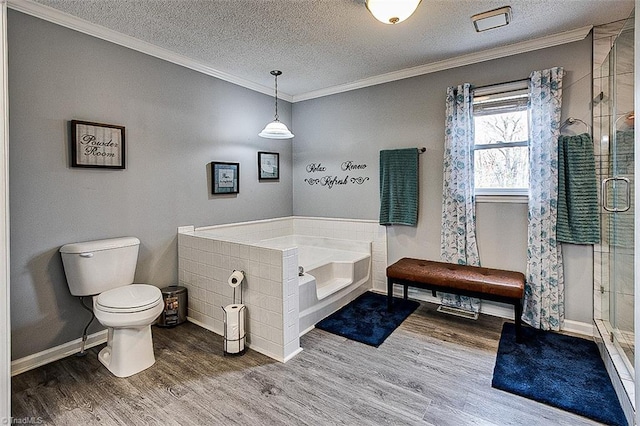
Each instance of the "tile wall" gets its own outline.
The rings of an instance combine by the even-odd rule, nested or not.
[[[331,238],[368,241],[372,242],[372,287],[385,292],[387,257],[386,229],[375,221],[317,218],[289,217],[261,221],[197,228],[186,226],[178,229],[179,278],[180,285],[187,288],[189,300],[188,315],[190,320],[218,334],[223,334],[223,312],[221,307],[233,302],[233,290],[227,283],[228,276],[235,270],[245,271],[245,280],[242,284],[243,303],[247,306],[246,325],[248,346],[283,363],[299,352],[299,315],[298,258],[297,248],[282,250],[262,247],[257,244],[260,240],[279,237],[292,234]]]
[[[285,361],[299,351],[297,259],[297,249],[279,250],[257,247],[249,244],[222,240],[196,231],[183,231],[178,234],[179,276],[180,285],[187,288],[189,301],[188,310],[189,319],[210,330],[223,335],[223,307],[234,302],[234,292],[227,282],[229,275],[235,270],[245,271],[245,281],[241,284],[242,292],[242,301],[247,308],[246,317],[247,344],[253,349],[280,361]],[[235,303],[240,302],[240,290],[236,288]]]

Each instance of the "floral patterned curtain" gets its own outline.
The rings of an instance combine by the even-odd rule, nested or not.
[[[447,88],[443,191],[442,225],[441,236],[441,258],[443,262],[479,266],[480,262],[476,240],[474,191],[474,162],[473,157],[474,135],[472,98],[471,87],[469,83],[456,87]],[[452,306],[476,312],[480,309],[480,299],[442,293],[441,297],[443,305]]]
[[[529,135],[529,153],[530,173],[528,219],[528,257],[523,315],[521,320],[536,328],[547,330],[560,330],[564,320],[564,285],[561,246],[556,240],[557,205],[558,189],[558,139],[560,132],[562,85],[563,68],[557,67],[552,69],[532,72],[530,76]]]

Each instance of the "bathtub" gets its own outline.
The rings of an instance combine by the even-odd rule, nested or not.
[[[300,217],[280,218],[204,227],[184,226],[178,228],[178,258],[179,284],[187,288],[189,300],[187,320],[222,335],[224,331],[223,306],[241,301],[246,307],[247,346],[276,360],[285,362],[301,351],[300,336],[310,329],[319,321],[371,288],[382,291],[386,288],[386,229],[375,221]],[[243,271],[245,278],[240,287],[234,291],[228,284],[228,278],[234,270]],[[298,267],[305,269],[300,277]]]
[[[371,241],[355,241],[294,235],[259,241],[260,246],[284,250],[294,248],[298,249],[298,265],[303,272],[299,277],[299,326],[301,336],[313,328],[316,323],[357,297],[364,292],[371,288]]]

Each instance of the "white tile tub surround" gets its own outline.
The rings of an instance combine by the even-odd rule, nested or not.
[[[288,217],[284,218],[280,218],[238,223],[201,227],[195,229],[199,235],[208,234],[217,238],[231,240],[235,241],[252,242],[289,235],[293,234],[293,217]]]
[[[245,271],[245,279],[242,285],[243,303],[247,306],[246,316],[247,346],[277,360],[284,362],[301,350],[299,346],[297,304],[297,272],[293,278],[283,274],[294,253],[290,250],[285,251],[251,246],[247,244],[222,240],[196,231],[183,231],[178,236],[179,268],[179,280],[181,285],[187,288],[189,296],[188,316],[190,320],[218,334],[223,335],[223,307],[233,302],[233,290],[227,283],[229,275],[235,270]],[[236,302],[239,302],[239,291],[236,291]]]
[[[386,271],[387,261],[386,230],[375,221],[296,217],[273,219],[197,228],[187,226],[178,228],[179,276],[180,284],[189,290],[189,320],[219,334],[223,334],[222,307],[232,302],[233,290],[226,282],[233,269],[244,271],[246,279],[243,283],[243,301],[247,308],[247,346],[284,363],[300,351],[298,252],[297,248],[281,248],[265,247],[260,241],[294,234],[317,237],[368,241],[371,245],[372,285],[383,292],[386,288]]]

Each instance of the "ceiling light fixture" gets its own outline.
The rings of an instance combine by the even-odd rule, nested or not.
[[[395,24],[404,21],[412,15],[422,0],[366,0],[365,4],[367,8],[376,19],[386,24]]]
[[[476,31],[479,32],[507,25],[511,22],[511,6],[506,6],[500,8],[478,14],[471,17]]]
[[[289,139],[294,137],[285,124],[279,121],[278,110],[278,104],[277,77],[283,73],[278,70],[274,70],[269,73],[275,77],[275,117],[274,121],[270,122],[266,126],[259,134],[259,136],[270,139]]]

